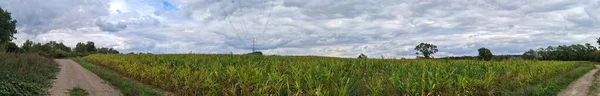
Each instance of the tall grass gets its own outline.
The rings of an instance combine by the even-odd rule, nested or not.
[[[46,91],[51,85],[51,80],[55,78],[55,75],[58,70],[58,65],[53,60],[34,54],[8,53],[0,52],[0,96],[28,96],[47,95]]]
[[[166,90],[184,95],[263,95],[267,94],[278,95],[448,95],[452,94],[457,95],[542,95],[555,94],[575,79],[593,68],[592,64],[582,64],[578,62],[534,61],[517,60],[501,61],[447,60],[391,60],[353,59],[318,57],[291,57],[269,56],[225,55],[139,55],[135,54],[125,55],[98,55],[85,56],[84,60],[113,69],[125,75],[140,81]]]

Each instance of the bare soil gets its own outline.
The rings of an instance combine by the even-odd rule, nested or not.
[[[120,92],[108,84],[102,79],[93,73],[86,69],[81,66],[75,62],[69,59],[54,59],[59,64],[61,69],[58,73],[56,78],[53,83],[52,88],[49,89],[50,96],[68,96],[68,89],[71,89],[76,86],[80,87],[88,92],[90,96],[123,96]]]

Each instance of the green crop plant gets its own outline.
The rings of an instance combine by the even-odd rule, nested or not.
[[[440,60],[434,59],[418,60],[363,59],[299,56],[256,56],[252,55],[182,54],[159,55],[139,54],[116,55],[96,54],[84,57],[85,60],[114,70],[126,76],[147,84],[182,95],[447,95],[451,94],[458,95],[550,95],[555,94],[575,79],[593,68],[593,64],[582,62],[540,61],[515,60],[501,61],[453,60]]]

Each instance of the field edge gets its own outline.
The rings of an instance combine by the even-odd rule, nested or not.
[[[118,89],[126,96],[162,96],[165,94],[169,94],[169,93],[157,91],[150,86],[149,85],[145,85],[141,83],[137,83],[137,82],[109,69],[102,66],[99,66],[95,64],[90,63],[80,58],[70,58],[74,61],[79,64],[86,69],[90,70],[93,73],[97,75],[103,79],[108,83]]]

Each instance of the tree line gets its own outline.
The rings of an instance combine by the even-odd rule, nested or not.
[[[5,52],[22,53],[36,53],[43,56],[58,58],[72,57],[81,56],[86,56],[89,54],[118,54],[120,53],[116,50],[112,48],[108,48],[104,47],[98,48],[95,47],[94,42],[89,41],[85,43],[80,42],[76,44],[75,48],[67,47],[64,43],[60,42],[52,41],[45,43],[38,43],[28,40],[27,41],[23,43],[20,47],[15,44],[12,42],[6,42],[2,45],[6,45],[4,47]]]
[[[573,61],[600,61],[600,51],[595,47],[588,43],[583,44],[585,45],[579,44],[575,44],[567,46],[568,45],[550,46],[549,46],[545,48],[540,48],[536,50],[532,49],[526,52],[522,55],[523,59],[536,60],[552,60]],[[598,38],[597,42],[600,46],[600,38]]]
[[[588,43],[582,44],[574,44],[569,46],[565,45],[553,46],[549,46],[546,48],[540,48],[536,50],[531,49],[521,55],[493,55],[491,51],[484,47],[478,49],[478,56],[467,56],[451,57],[437,58],[440,59],[450,59],[454,60],[465,59],[475,59],[488,61],[493,60],[505,60],[509,59],[518,58],[530,60],[550,60],[573,61],[593,61],[600,62],[600,51],[595,47]],[[420,43],[419,45],[415,46],[414,50],[416,51],[417,59],[430,59],[434,58],[432,55],[439,51],[436,45],[428,43]],[[363,59],[368,57],[361,53],[358,58],[362,58]],[[597,42],[600,46],[600,38],[597,38]]]
[[[52,41],[45,43],[38,43],[28,40],[21,45],[23,46],[17,46],[17,44],[13,43],[12,40],[16,39],[13,35],[17,33],[16,26],[17,21],[13,19],[10,15],[11,13],[4,10],[0,7],[0,52],[23,53],[36,53],[43,56],[58,58],[70,57],[79,56],[85,56],[89,54],[118,54],[118,51],[111,48],[101,47],[103,48],[96,48],[93,42],[89,41],[85,43],[78,42],[75,48],[71,48],[65,45],[61,42]]]

